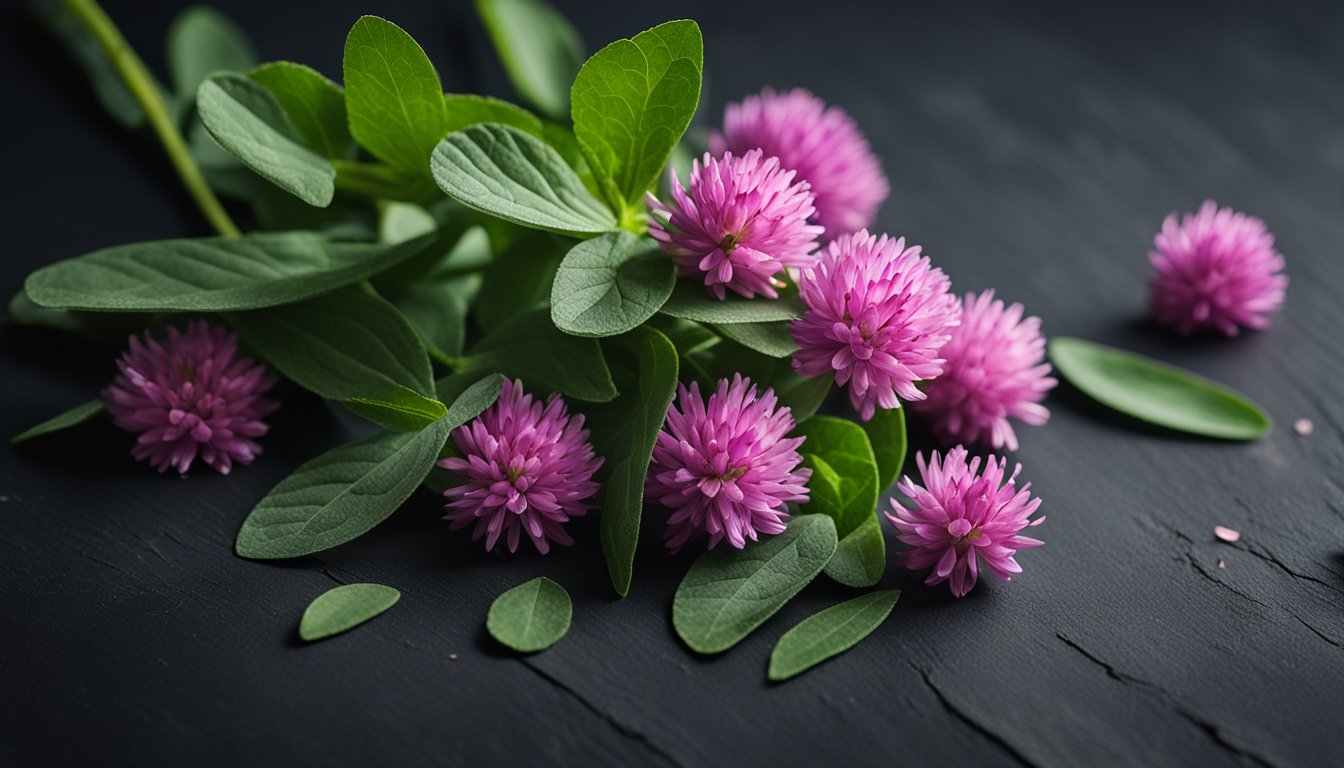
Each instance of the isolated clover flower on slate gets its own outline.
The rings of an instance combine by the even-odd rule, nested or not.
[[[662,203],[650,193],[645,196],[650,209],[649,234],[678,262],[680,276],[701,276],[710,294],[724,300],[727,288],[748,299],[757,295],[778,298],[776,288],[785,285],[775,277],[787,267],[805,267],[814,263],[820,226],[807,224],[814,211],[813,198],[806,182],[794,182],[795,172],[782,169],[775,157],[764,157],[760,150],[751,150],[738,157],[729,152],[716,159],[707,153],[693,164],[687,190],[672,176],[673,206]]]
[[[445,489],[447,519],[454,531],[474,524],[472,539],[486,538],[485,547],[491,551],[503,536],[510,552],[515,552],[524,532],[541,554],[548,553],[552,541],[567,545],[574,543],[562,524],[587,512],[600,485],[591,479],[604,460],[595,456],[582,415],[569,416],[564,400],[557,395],[543,403],[524,391],[520,380],[505,381],[497,402],[468,424],[454,429],[451,436],[462,456],[441,459],[439,465],[462,476],[466,483]]]
[[[1014,418],[1035,426],[1046,423],[1050,412],[1039,403],[1058,381],[1050,376],[1051,366],[1044,360],[1046,339],[1040,332],[1040,318],[1023,318],[1024,308],[1019,302],[1007,307],[988,290],[979,295],[967,294],[961,307],[960,324],[951,331],[951,338],[939,351],[945,361],[942,374],[922,386],[926,399],[912,403],[913,408],[927,417],[936,436],[945,444],[986,442],[995,449],[1017,450],[1018,440],[1009,419]]]
[[[797,450],[804,439],[784,437],[795,427],[790,408],[780,406],[771,388],[759,395],[750,380],[736,374],[731,382],[721,379],[706,403],[697,384],[679,385],[678,396],[669,407],[664,427],[655,443],[645,489],[645,497],[673,510],[664,533],[665,545],[675,553],[693,538],[705,533],[711,550],[723,539],[739,550],[760,534],[777,534],[785,531],[786,503],[808,501],[807,483],[812,470],[800,467],[802,459]]]
[[[849,399],[864,421],[870,420],[879,406],[885,409],[899,408],[899,400],[913,401],[925,398],[914,382],[936,378],[943,370],[942,348],[959,320],[959,305],[946,275],[922,256],[920,246],[906,247],[904,238],[876,237],[863,230],[832,240],[815,267],[802,271],[798,283],[806,310],[801,318],[791,321],[790,330],[799,347],[793,358],[793,368],[804,377],[815,378],[835,373],[837,385],[848,385]]]
[[[948,581],[953,594],[961,598],[975,586],[980,560],[1000,580],[1009,580],[1012,574],[1022,570],[1014,558],[1018,550],[1042,546],[1043,542],[1019,534],[1026,528],[1040,524],[1046,518],[1028,519],[1040,507],[1041,499],[1031,497],[1029,482],[1019,487],[1015,484],[1021,465],[1005,480],[1006,460],[989,456],[981,475],[979,456],[967,462],[967,451],[961,445],[949,451],[941,462],[937,453],[932,453],[927,463],[922,453],[916,457],[923,484],[919,486],[904,476],[896,488],[915,503],[912,510],[891,499],[895,514],[885,513],[898,530],[898,539],[911,547],[899,556],[910,570],[933,569],[925,581],[928,586]]]
[[[1154,240],[1155,250],[1148,255],[1157,272],[1150,280],[1150,309],[1159,323],[1174,327],[1181,335],[1212,327],[1228,336],[1236,336],[1241,327],[1260,329],[1268,327],[1270,314],[1282,305],[1289,279],[1281,273],[1286,261],[1274,248],[1274,238],[1260,219],[1225,208],[1219,209],[1214,201],[1206,200],[1196,214],[1187,214],[1178,222],[1176,212],[1168,215]]]
[[[279,406],[262,395],[274,384],[266,375],[266,366],[238,355],[237,336],[224,327],[197,320],[188,323],[186,332],[170,326],[162,343],[145,331],[143,339],[131,336],[128,349],[117,362],[120,372],[101,395],[117,427],[140,434],[131,454],[138,460],[147,461],[161,473],[173,468],[185,475],[197,457],[221,474],[228,474],[235,463],[247,465],[262,451],[255,439],[265,434],[269,427],[261,420]]]
[[[767,87],[762,93],[726,107],[722,132],[710,134],[709,147],[714,154],[761,149],[766,156],[776,156],[784,169],[796,171],[799,180],[808,182],[815,197],[816,221],[824,228],[826,237],[831,238],[869,226],[889,191],[889,184],[868,142],[849,115],[839,106],[828,106],[820,99],[801,87],[779,95]]]

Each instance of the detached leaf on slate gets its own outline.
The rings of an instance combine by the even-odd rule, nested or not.
[[[691,279],[679,280],[670,298],[661,308],[662,313],[673,317],[705,323],[721,325],[744,323],[770,323],[790,320],[801,316],[804,308],[802,302],[795,296],[785,295],[776,300],[760,298],[746,299],[731,293],[723,300],[716,299],[706,292],[703,285]]]
[[[70,409],[58,415],[40,423],[11,438],[11,444],[18,444],[34,438],[69,428],[87,421],[102,412],[104,408],[103,401],[99,399],[95,399]]]
[[[572,248],[561,263],[553,283],[551,298],[551,316],[557,327],[573,335],[599,337],[619,335],[635,328],[654,315],[671,294],[676,278],[676,266],[654,241],[619,230],[582,242]]]
[[[350,131],[359,144],[373,155],[396,168],[421,175],[428,173],[430,154],[447,132],[448,120],[441,84],[435,69],[419,45],[404,31],[393,23],[374,16],[364,16],[355,23],[346,40],[343,64],[346,106]]]
[[[313,600],[306,609],[300,622],[299,635],[305,641],[311,642],[345,632],[378,616],[394,605],[400,599],[400,592],[394,588],[372,583],[354,583],[333,588]]]
[[[569,595],[559,584],[545,577],[538,577],[502,593],[491,605],[487,619],[487,628],[492,637],[505,646],[522,653],[531,653],[543,650],[553,645],[565,635],[571,623],[572,605]]]
[[[589,58],[579,71],[571,90],[571,112],[576,137],[612,208],[621,211],[641,209],[643,194],[656,183],[672,152],[694,116],[700,96],[703,47],[699,26],[691,20],[667,22],[627,40],[617,40]]]
[[[239,556],[252,559],[274,559],[298,557],[332,548],[358,537],[391,515],[423,480],[437,460],[451,427],[442,419],[417,432],[383,432],[336,448],[306,463],[272,489],[251,512],[240,529],[234,547]]]
[[[786,680],[848,650],[866,637],[886,619],[901,594],[899,590],[881,590],[858,597],[824,610],[804,620],[781,637],[771,654],[768,675],[770,680],[775,682]]]
[[[348,157],[353,139],[349,131],[343,89],[316,71],[304,65],[285,61],[264,64],[249,73],[249,77],[266,88],[275,98],[306,145],[329,159],[343,159]]]
[[[418,430],[444,416],[446,407],[434,398],[434,377],[426,350],[417,332],[389,302],[355,288],[349,288],[324,296],[276,308],[230,314],[228,319],[244,340],[288,378],[322,397],[344,401],[351,409],[388,428]]]
[[[481,340],[469,353],[464,371],[481,371],[498,372],[523,381],[528,390],[543,396],[552,392],[591,402],[606,402],[615,398],[618,393],[597,341],[568,335],[555,328],[545,310],[538,310],[511,319]]]
[[[218,144],[263,177],[313,206],[324,207],[330,203],[334,194],[336,171],[330,160],[306,146],[274,95],[262,85],[241,74],[215,74],[200,85],[197,101],[198,111],[205,127]]]
[[[258,62],[255,51],[246,36],[236,24],[217,10],[204,6],[192,6],[181,12],[170,25],[166,45],[166,55],[169,73],[179,100],[188,104],[196,95],[198,87],[209,75],[221,72],[246,72]]]
[[[885,545],[876,516],[879,477],[876,461],[864,430],[852,421],[828,416],[814,416],[799,427],[798,432],[806,438],[799,450],[814,473],[809,485],[811,500],[801,508],[804,512],[825,514],[834,519],[840,544],[826,570],[828,576],[848,586],[863,587],[877,583],[885,569]]]
[[[1148,423],[1197,435],[1233,440],[1253,440],[1263,435],[1271,426],[1270,418],[1261,408],[1240,394],[1218,383],[1173,366],[1125,351],[1069,337],[1055,337],[1049,341],[1049,355],[1056,368],[1074,386],[1103,405]]]
[[[578,33],[557,10],[542,0],[476,0],[476,9],[490,37],[514,88],[526,101],[535,106],[551,119],[562,120],[569,118],[570,87],[584,60],[584,46]]]
[[[676,591],[673,606],[673,624],[678,634],[691,649],[704,654],[718,653],[732,647],[775,613],[814,578],[831,558],[837,543],[834,522],[826,515],[801,515],[790,519],[786,532],[749,543],[744,550],[713,550],[700,555]]]
[[[450,134],[434,149],[431,164],[433,177],[444,193],[466,206],[523,226],[574,236],[591,235],[614,229],[617,223],[610,210],[589,193],[575,173],[554,149],[533,136],[515,127],[493,123],[484,123]]]
[[[218,237],[153,241],[107,248],[40,268],[26,279],[25,290],[34,303],[44,307],[104,311],[151,312],[163,311],[208,312],[256,309],[300,301],[357,282],[413,256],[435,241],[432,235],[395,246],[333,242],[312,232],[252,233],[239,238]]]

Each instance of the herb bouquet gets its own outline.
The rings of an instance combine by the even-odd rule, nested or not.
[[[87,68],[98,98],[122,124],[152,129],[216,236],[118,245],[35,271],[10,307],[15,321],[87,333],[107,328],[112,316],[137,331],[103,395],[17,437],[22,441],[109,412],[118,426],[136,434],[134,456],[182,475],[197,462],[226,473],[260,453],[274,372],[376,424],[379,432],[317,456],[281,482],[246,516],[235,542],[240,557],[299,558],[350,541],[389,517],[422,483],[445,495],[448,523],[499,551],[572,543],[565,522],[595,512],[613,590],[628,594],[641,525],[662,525],[669,550],[701,550],[674,599],[674,628],[692,650],[715,654],[739,642],[819,574],[857,589],[876,586],[887,565],[878,494],[898,477],[907,456],[903,401],[916,405],[945,444],[1016,449],[1011,419],[1039,425],[1049,416],[1039,403],[1053,384],[1038,321],[987,294],[960,299],[918,246],[866,231],[889,188],[879,163],[851,118],[805,91],[763,92],[731,106],[703,152],[684,136],[701,99],[702,39],[694,21],[672,21],[606,46],[585,60],[578,34],[540,0],[477,0],[479,15],[525,108],[490,97],[444,93],[434,66],[407,32],[380,17],[359,18],[345,40],[342,86],[300,63],[257,63],[243,35],[216,11],[189,9],[171,27],[167,46],[171,88],[158,83],[93,0],[67,0],[43,10],[54,31]],[[1019,570],[1014,553],[1041,543],[1022,534],[1040,503],[1002,460],[955,448],[919,461],[920,478],[897,485],[908,500],[885,513],[906,545],[903,563],[965,595],[983,566],[1002,579]],[[818,614],[784,636],[771,659],[771,678],[785,678],[851,646],[887,617],[899,593],[873,591]],[[537,651],[558,640],[570,623],[569,596],[554,582],[537,578],[500,596],[487,619],[492,635],[519,651]],[[395,589],[351,584],[317,598],[304,616],[300,634],[311,639],[343,631],[392,605]],[[855,419],[815,414],[836,387],[844,388]],[[243,233],[216,195],[237,200],[255,225]]]

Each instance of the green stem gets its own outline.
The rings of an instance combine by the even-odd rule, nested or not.
[[[192,158],[184,140],[151,74],[111,20],[95,0],[61,0],[63,4],[72,14],[97,40],[109,60],[142,108],[181,180],[205,217],[219,234],[226,237],[238,237],[241,233],[207,183],[199,168]]]

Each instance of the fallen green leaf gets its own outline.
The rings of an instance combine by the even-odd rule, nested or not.
[[[824,610],[804,620],[781,637],[772,652],[769,663],[768,678],[776,682],[786,680],[850,649],[873,631],[887,618],[900,595],[900,590],[881,590],[858,597]]]
[[[545,577],[539,577],[503,592],[492,604],[487,615],[487,628],[492,637],[505,646],[522,653],[531,653],[543,650],[553,645],[565,635],[571,623],[572,605],[569,595],[559,584]]]
[[[394,588],[372,583],[355,583],[332,588],[312,601],[306,609],[300,623],[299,634],[302,640],[310,642],[342,633],[379,615],[394,605],[400,599],[400,592]]]

